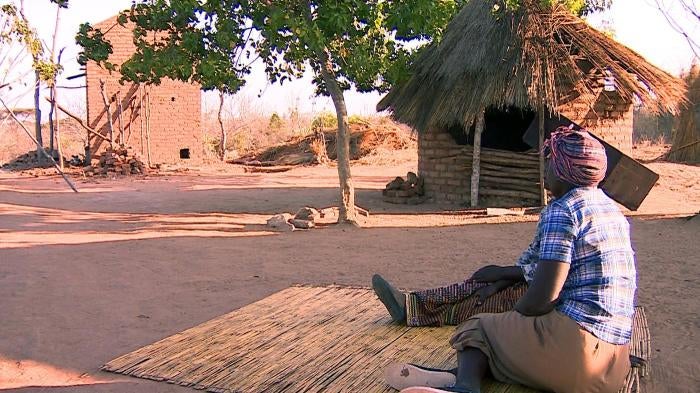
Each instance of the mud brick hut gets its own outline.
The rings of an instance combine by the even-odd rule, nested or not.
[[[138,153],[144,162],[153,163],[180,163],[201,161],[203,153],[201,137],[201,89],[199,85],[163,79],[161,85],[143,85],[127,83],[120,84],[121,73],[107,70],[90,61],[86,66],[87,96],[87,114],[89,126],[106,137],[113,140],[115,145],[122,144],[132,147],[134,152]],[[109,60],[118,67],[132,56],[135,50],[132,32],[130,28],[118,24],[115,16],[93,26],[101,30],[114,48]],[[90,134],[89,144],[92,155],[102,152],[111,144],[103,138]],[[108,121],[111,115],[112,131]]]
[[[547,202],[542,182],[544,161],[538,151],[537,140],[540,145],[554,124],[575,124],[584,127],[622,153],[631,151],[633,105],[637,100],[654,112],[675,112],[684,99],[685,86],[682,81],[654,67],[639,55],[588,25],[562,7],[544,8],[536,1],[526,1],[519,9],[494,8],[494,2],[470,1],[447,27],[440,42],[432,45],[415,61],[410,78],[394,87],[378,104],[378,110],[390,110],[395,119],[411,126],[418,131],[419,176],[424,179],[426,195],[436,202],[490,206],[532,206]],[[536,143],[532,147],[522,141],[527,130],[534,131]]]

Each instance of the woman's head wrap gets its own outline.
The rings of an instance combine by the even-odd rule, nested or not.
[[[596,186],[604,179],[607,168],[607,157],[603,145],[585,130],[576,131],[568,127],[558,127],[544,144],[543,151],[546,158],[550,159],[550,166],[559,178],[575,186],[582,187],[591,187]]]

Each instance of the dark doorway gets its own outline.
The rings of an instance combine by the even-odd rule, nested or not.
[[[498,109],[491,107],[485,111],[485,119],[484,130],[482,134],[482,147],[496,149],[518,152],[522,152],[531,149],[529,145],[523,142],[522,138],[535,117],[535,112],[514,107],[509,107],[505,109]],[[449,128],[448,131],[456,142],[460,145],[473,144],[475,126],[470,127],[467,134],[462,126],[456,125]]]
[[[190,159],[190,149],[188,148],[184,148],[186,149],[180,149],[180,159]]]

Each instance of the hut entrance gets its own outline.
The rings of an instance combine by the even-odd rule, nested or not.
[[[491,107],[485,111],[484,124],[484,129],[482,135],[481,146],[485,148],[495,149],[516,152],[524,152],[533,148],[523,141],[523,136],[535,118],[535,112],[514,107],[510,107],[505,109],[499,109]],[[475,129],[474,124],[466,133],[464,127],[457,125],[448,128],[448,131],[458,145],[473,145]]]

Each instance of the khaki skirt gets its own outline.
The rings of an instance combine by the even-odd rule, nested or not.
[[[628,345],[615,345],[599,339],[579,326],[575,321],[555,310],[545,315],[530,318],[513,311],[498,314],[478,314],[468,319],[458,327],[450,342],[454,349],[460,351],[470,347],[480,349],[488,358],[491,371],[495,379],[505,383],[517,383],[537,389],[560,393],[577,392],[595,393],[617,392],[623,385],[630,366]]]

